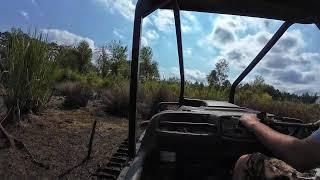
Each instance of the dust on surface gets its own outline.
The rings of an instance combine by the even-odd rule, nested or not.
[[[96,131],[92,149],[91,159],[85,164],[77,168],[69,174],[64,177],[64,179],[93,179],[92,173],[100,166],[107,163],[108,160],[117,149],[119,145],[127,136],[127,129],[128,121],[123,118],[113,117],[108,115],[103,112],[101,104],[97,101],[89,102],[87,107],[74,110],[64,110],[60,107],[63,101],[63,97],[53,97],[49,103],[47,109],[43,111],[40,115],[28,115],[21,123],[6,127],[7,131],[23,142],[32,154],[35,159],[49,166],[49,169],[39,167],[33,163],[28,155],[23,151],[11,149],[0,149],[0,179],[57,179],[57,177],[68,169],[76,165],[86,157],[87,153],[87,148],[92,127],[94,120],[97,120]]]

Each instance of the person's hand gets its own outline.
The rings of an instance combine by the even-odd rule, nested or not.
[[[242,116],[241,115],[240,121],[244,127],[245,126],[247,129],[251,130],[253,126],[257,124],[258,123],[260,123],[259,120],[255,114],[247,114]]]

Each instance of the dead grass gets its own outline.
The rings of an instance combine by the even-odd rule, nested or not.
[[[66,179],[91,179],[90,174],[94,172],[98,166],[105,164],[119,145],[127,136],[127,120],[122,118],[116,118],[105,114],[101,109],[99,102],[90,102],[86,108],[82,108],[75,110],[62,110],[60,107],[64,99],[62,98],[53,97],[47,109],[40,116],[32,115],[27,115],[26,120],[17,125],[8,127],[8,131],[19,139],[23,141],[37,160],[50,166],[49,170],[35,166],[26,155],[20,152],[10,151],[6,149],[0,149],[0,177],[7,177],[4,179],[32,179],[55,178],[67,169],[78,163],[86,156],[87,146],[92,125],[94,120],[98,121],[91,159],[88,163],[76,169],[70,174],[64,177]]]
[[[63,89],[63,95],[65,95],[65,100],[63,104],[64,107],[68,109],[76,109],[82,107],[86,107],[90,98],[91,96],[92,98],[92,90],[88,87],[80,83],[65,82]]]

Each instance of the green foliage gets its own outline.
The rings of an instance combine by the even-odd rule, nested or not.
[[[96,88],[99,88],[104,86],[105,82],[98,74],[98,73],[94,71],[91,71],[85,75],[84,78],[85,81],[84,81],[88,86]]]
[[[58,54],[57,58],[57,62],[60,68],[63,69],[69,69],[75,71],[79,71],[78,54],[77,49],[74,47],[65,46],[61,46],[57,48],[57,52]]]
[[[103,47],[99,48],[99,56],[97,60],[98,69],[102,77],[107,77],[109,74],[111,70],[111,62],[109,60],[107,52],[107,47],[105,46],[101,46]]]
[[[83,79],[82,75],[76,72],[77,71],[73,71],[70,69],[62,69],[60,68],[55,71],[55,78],[56,82],[61,82],[72,81],[70,82],[82,81]]]
[[[89,66],[91,62],[92,54],[92,50],[89,46],[88,42],[84,41],[81,41],[78,46],[77,48],[78,62],[79,67],[79,72],[84,73],[88,71]]]
[[[209,86],[226,86],[230,84],[231,83],[227,80],[228,76],[227,74],[229,70],[229,66],[228,62],[224,59],[220,59],[215,65],[215,69],[211,71],[209,75],[208,74],[207,79]]]
[[[125,46],[119,41],[112,41],[106,45],[101,47],[98,52],[99,52],[98,58],[97,61],[97,68],[99,72],[103,78],[111,76],[117,76],[125,78],[129,78],[129,62],[127,59],[127,50],[128,52],[127,46]]]
[[[142,47],[140,51],[140,71],[139,71],[141,79],[142,78],[144,78],[148,80],[154,80],[159,79],[159,73],[158,66],[157,62],[153,61],[153,53],[151,48],[149,47]]]
[[[208,76],[207,74],[207,80],[210,87],[211,85],[211,87],[218,84],[219,81],[216,70],[212,70]]]
[[[126,46],[123,46],[121,42],[119,41],[112,41],[111,43],[107,45],[107,49],[110,54],[109,56],[110,64],[110,71],[112,75],[116,76],[129,77],[128,69],[129,69],[128,63],[127,60],[127,52],[128,50]]]
[[[65,69],[70,69],[73,71],[79,72],[83,74],[88,72],[92,66],[91,62],[92,54],[92,50],[89,46],[89,44],[85,41],[81,41],[77,47],[67,46],[59,46],[53,43],[49,44],[51,48],[57,56],[57,62],[60,68]]]
[[[8,106],[11,107],[19,108],[22,113],[32,111],[37,111],[47,102],[50,95],[53,79],[51,74],[53,73],[55,66],[55,56],[53,56],[47,43],[43,41],[42,35],[35,34],[31,37],[29,37],[18,30],[12,30],[8,44],[5,45],[7,57],[2,61],[5,72],[5,78],[2,82],[6,88],[9,99]]]

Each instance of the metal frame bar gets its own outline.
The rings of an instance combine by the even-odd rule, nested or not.
[[[269,41],[265,46],[253,60],[241,74],[234,82],[231,87],[229,97],[229,103],[234,103],[234,99],[235,93],[236,88],[240,83],[251,71],[262,59],[278,41],[282,36],[288,29],[293,23],[288,21],[286,22],[284,22],[281,26]]]
[[[129,155],[130,159],[135,157],[136,149],[136,105],[137,95],[138,85],[139,63],[139,53],[140,47],[141,33],[142,21],[143,21],[141,16],[136,16],[134,22],[133,36],[132,53],[131,71],[130,82],[130,91],[129,112],[129,122],[128,145]]]
[[[130,91],[129,114],[129,131],[128,138],[129,142],[128,146],[129,152],[129,157],[134,159],[136,152],[136,106],[138,85],[139,65],[139,55],[141,36],[141,30],[142,26],[143,18],[147,16],[156,10],[172,2],[174,0],[167,0],[162,3],[158,5],[146,4],[148,5],[139,4],[140,8],[136,8],[135,14],[133,34],[132,51],[131,73],[130,80]],[[234,96],[236,88],[239,84],[261,60],[267,53],[275,44],[293,23],[291,22],[285,22],[279,29],[266,45],[249,65],[236,80],[232,85],[230,92],[229,101],[230,103],[234,103]],[[177,0],[175,0],[174,18],[175,18],[176,33],[178,50],[179,61],[180,77],[180,90],[179,103],[181,106],[184,100],[185,80],[184,72],[183,53],[180,16],[179,6]],[[316,26],[320,29],[320,24],[316,22]]]
[[[178,50],[179,65],[180,75],[180,92],[179,99],[179,103],[181,106],[184,100],[185,81],[184,70],[183,50],[182,41],[181,29],[180,12],[178,5],[176,5],[177,10],[176,8],[174,11],[174,15],[176,31],[177,44]]]
[[[130,83],[130,88],[129,111],[129,124],[128,131],[129,129],[128,138],[129,144],[128,142],[129,157],[134,159],[136,152],[136,126],[137,128],[136,122],[137,94],[138,88],[139,66],[139,55],[140,51],[141,33],[143,18],[147,16],[156,10],[166,5],[172,1],[170,0],[166,0],[159,4],[155,5],[149,3],[145,4],[141,4],[141,1],[138,1],[137,6],[135,11],[134,26],[133,33],[132,52],[131,70]]]

